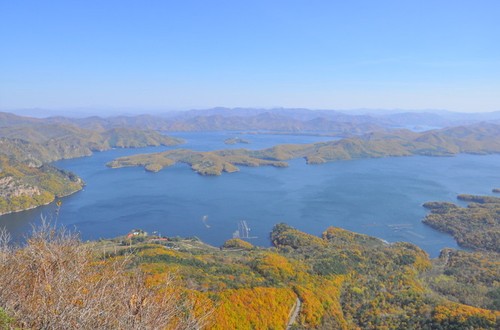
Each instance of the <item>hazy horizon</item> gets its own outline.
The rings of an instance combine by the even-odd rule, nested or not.
[[[381,115],[403,113],[411,113],[456,114],[487,114],[500,112],[500,110],[496,111],[469,112],[465,111],[452,111],[445,109],[380,109],[370,108],[348,109],[319,109],[296,107],[284,108],[286,107],[233,107],[235,108],[220,106],[215,107],[175,109],[135,108],[113,108],[99,107],[91,108],[81,107],[53,109],[43,108],[0,109],[0,112],[10,113],[21,116],[25,116],[39,118],[45,118],[55,116],[83,118],[93,116],[105,117],[122,116],[153,115],[159,115],[173,113],[195,111],[208,111],[214,109],[228,109],[237,111],[239,109],[252,109],[268,111],[278,110],[299,109],[314,111],[327,111],[338,112],[353,115]]]
[[[488,112],[500,110],[500,25],[497,15],[500,9],[499,1],[363,1],[354,3],[325,1],[254,1],[247,3],[219,1],[195,1],[169,2],[99,1],[71,2],[54,0],[49,2],[27,1],[0,1],[0,109],[48,109],[52,111],[68,109],[144,109],[181,110],[211,108],[221,105],[228,107],[275,108],[344,109],[444,109],[455,112]]]

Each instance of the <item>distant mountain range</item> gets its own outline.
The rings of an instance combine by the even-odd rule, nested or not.
[[[9,125],[14,125],[28,121],[37,122],[41,121],[62,124],[72,124],[82,128],[91,129],[108,129],[118,127],[126,127],[167,131],[211,131],[234,130],[264,130],[294,132],[302,131],[319,132],[328,132],[342,135],[359,134],[379,130],[399,128],[407,128],[419,131],[431,128],[439,128],[477,123],[484,121],[500,123],[500,111],[487,113],[460,113],[443,111],[407,112],[385,112],[367,111],[363,114],[328,110],[313,110],[298,108],[280,108],[268,109],[246,108],[224,108],[220,107],[203,110],[173,111],[153,115],[147,114],[126,116],[122,115],[107,117],[97,117],[71,118],[58,116],[45,119],[22,117],[6,113],[0,113],[0,126]]]

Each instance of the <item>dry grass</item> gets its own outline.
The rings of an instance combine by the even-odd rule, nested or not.
[[[77,235],[64,229],[57,229],[44,222],[40,227],[34,229],[25,246],[17,248],[9,247],[9,235],[4,230],[0,232],[0,306],[15,321],[9,326],[34,329],[200,329],[207,315],[194,317],[193,309],[189,302],[172,282],[171,278],[166,278],[161,285],[154,287],[147,287],[143,273],[128,266],[130,258],[124,257],[98,261],[89,245],[82,244]]]

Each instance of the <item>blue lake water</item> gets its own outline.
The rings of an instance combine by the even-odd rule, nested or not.
[[[75,172],[88,183],[84,190],[64,199],[57,222],[71,228],[76,227],[84,239],[93,239],[113,237],[125,234],[135,227],[149,232],[157,231],[166,236],[197,236],[205,242],[218,246],[231,237],[240,220],[246,220],[251,229],[252,244],[269,246],[269,233],[275,223],[284,222],[308,233],[319,235],[330,225],[378,237],[389,242],[408,241],[421,247],[434,257],[445,247],[458,247],[451,236],[436,231],[421,223],[427,211],[420,205],[428,201],[455,201],[458,193],[491,195],[491,189],[500,186],[500,155],[475,156],[461,155],[454,157],[412,157],[368,159],[335,162],[319,165],[306,165],[303,159],[291,160],[288,168],[261,167],[257,168],[240,167],[241,171],[216,177],[206,177],[195,174],[187,165],[177,165],[156,173],[150,173],[141,168],[108,169],[105,164],[116,157],[138,153],[155,152],[170,149],[166,147],[135,149],[118,149],[97,153],[90,157],[59,161],[54,165]],[[332,139],[328,137],[264,135],[238,135],[253,142],[248,145],[223,145],[224,138],[234,137],[235,133],[180,133],[175,135],[187,139],[187,144],[178,147],[205,150],[240,147],[259,149],[281,143],[307,143]],[[30,223],[39,221],[41,213],[50,218],[55,218],[54,204],[0,217],[0,226],[5,226],[17,237],[29,231]]]

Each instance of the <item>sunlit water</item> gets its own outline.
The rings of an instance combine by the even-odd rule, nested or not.
[[[241,167],[241,171],[216,177],[206,177],[195,174],[187,165],[177,165],[156,173],[150,173],[141,168],[108,169],[104,164],[117,157],[136,153],[155,152],[170,149],[165,147],[136,149],[117,149],[95,154],[90,157],[59,161],[54,165],[75,172],[88,183],[84,190],[64,199],[57,221],[71,228],[76,227],[85,240],[120,236],[135,228],[140,228],[149,232],[157,231],[166,236],[196,236],[208,243],[218,246],[231,237],[240,220],[246,220],[251,229],[252,244],[269,246],[269,233],[275,223],[284,222],[306,232],[317,235],[332,225],[375,236],[390,242],[407,241],[416,244],[435,257],[443,247],[458,247],[451,236],[436,231],[421,223],[426,213],[421,204],[428,201],[456,201],[456,194],[491,194],[491,189],[500,186],[500,155],[477,156],[461,155],[454,157],[410,157],[356,160],[335,162],[319,165],[306,165],[303,159],[291,160],[288,168],[261,167],[257,168]],[[223,142],[226,137],[235,137],[235,133],[184,133],[176,135],[186,139],[187,143],[179,147],[203,150],[244,147],[258,149],[281,143],[306,143],[329,140],[324,137],[305,136],[239,135],[253,143],[227,146]],[[39,221],[41,214],[56,219],[54,204],[0,217],[0,225],[6,226],[17,238],[29,231],[30,223]]]

